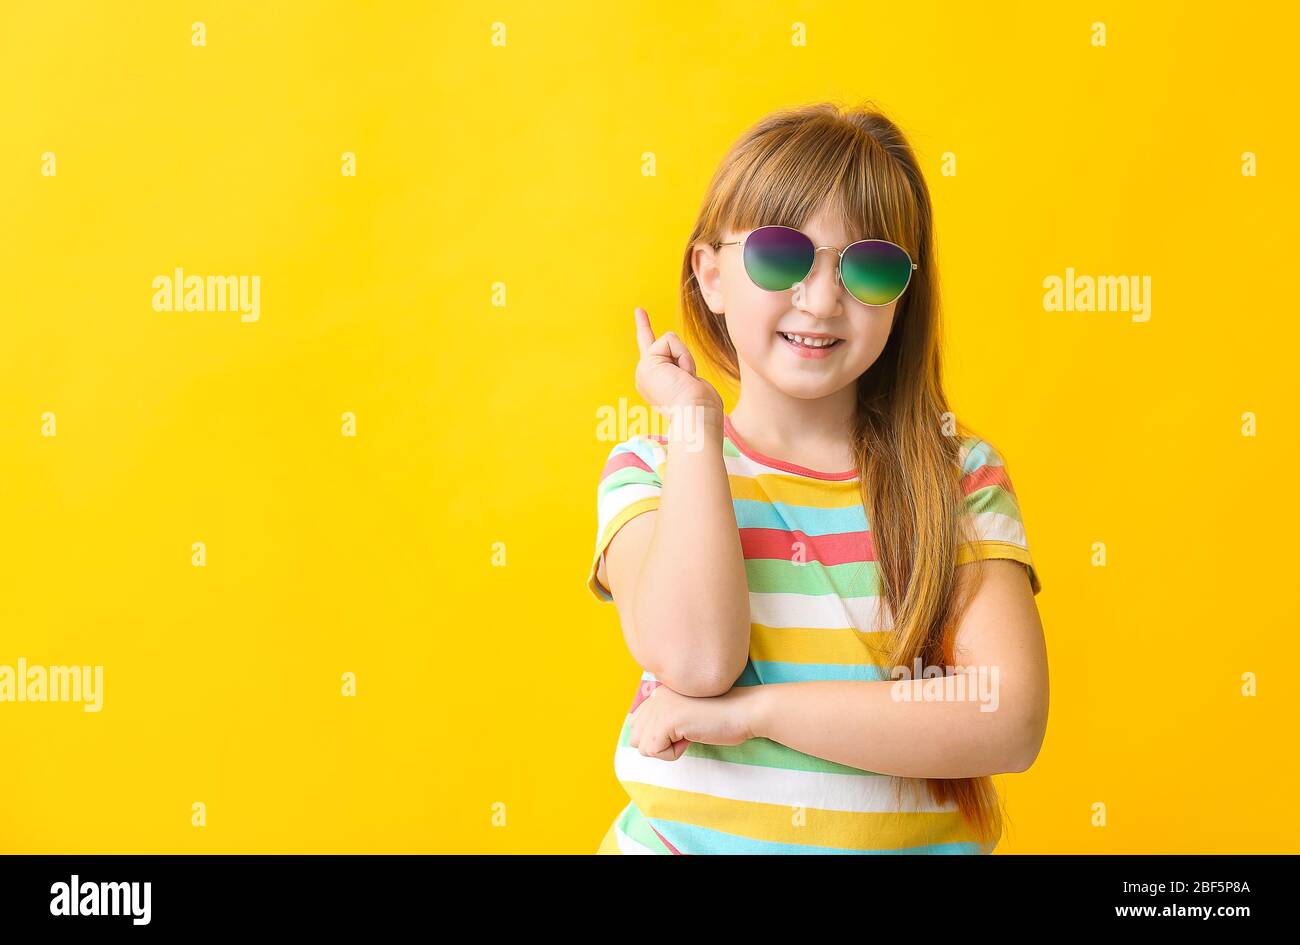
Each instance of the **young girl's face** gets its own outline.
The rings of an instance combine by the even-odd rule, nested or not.
[[[869,306],[854,298],[837,279],[838,252],[856,239],[871,238],[872,234],[843,232],[824,209],[799,230],[811,238],[815,247],[832,246],[835,251],[816,251],[813,269],[802,283],[784,292],[767,291],[754,284],[745,271],[740,243],[715,249],[705,244],[697,248],[695,266],[701,291],[712,312],[725,315],[727,331],[742,363],[742,384],[746,374],[756,375],[787,395],[807,400],[827,396],[855,382],[878,358],[888,340],[898,299],[886,306]],[[830,348],[809,352],[786,339],[783,334],[821,335],[841,339]],[[721,238],[724,242],[743,238],[747,231],[727,231]]]

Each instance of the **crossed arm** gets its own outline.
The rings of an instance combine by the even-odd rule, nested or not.
[[[965,778],[1028,769],[1044,738],[1048,711],[1048,682],[1045,638],[1024,565],[1008,559],[990,559],[957,567],[958,595],[965,594],[967,585],[979,581],[958,625],[954,660],[963,671],[953,676],[905,681],[817,681],[730,688],[711,696],[684,696],[663,685],[639,706],[633,720],[632,743],[644,754],[674,761],[692,741],[733,745],[752,737],[765,737],[802,752],[865,770],[902,777]]]
[[[755,686],[750,710],[754,735],[768,738],[811,755],[879,773],[908,777],[961,778],[1027,769],[1035,759],[1045,733],[1048,710],[1048,680],[1045,640],[1024,565],[1005,558],[984,561],[984,576],[958,627],[956,661],[964,676],[905,681],[823,681]],[[957,570],[959,584],[973,581],[980,565],[961,565]]]

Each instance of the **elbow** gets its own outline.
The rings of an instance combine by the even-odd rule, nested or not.
[[[749,656],[748,623],[743,634],[738,632],[722,634],[693,634],[688,643],[667,634],[653,631],[642,638],[641,652],[636,654],[638,663],[659,681],[682,695],[701,697],[721,696],[729,692],[746,668]],[[643,646],[646,638],[656,641],[651,648]]]
[[[723,695],[731,689],[739,674],[720,669],[698,660],[685,660],[675,664],[667,665],[651,670],[656,679],[679,694],[696,697],[711,697]]]
[[[1028,770],[1036,759],[1038,753],[1037,749],[1030,750],[1022,748],[1017,754],[1013,754],[1010,761],[1001,767],[1001,773],[1022,773]]]
[[[1023,773],[1033,765],[1040,751],[1045,735],[1047,718],[1045,705],[1041,711],[1034,711],[1015,725],[1008,749],[1008,760],[1003,770],[1008,773]]]
[[[710,658],[699,653],[689,653],[657,662],[648,668],[660,682],[682,695],[698,697],[713,697],[728,693],[743,672],[748,659],[747,648],[737,658],[733,655]]]

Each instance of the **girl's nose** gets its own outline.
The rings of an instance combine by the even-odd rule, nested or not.
[[[815,257],[812,270],[805,279],[804,290],[805,303],[808,308],[816,310],[833,310],[838,304],[841,280],[838,253],[831,248],[826,248],[829,252],[828,256],[822,257],[820,249]],[[823,291],[823,280],[825,280],[826,291]],[[830,273],[826,273],[828,266]]]

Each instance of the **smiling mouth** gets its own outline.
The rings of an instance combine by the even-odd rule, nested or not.
[[[778,331],[777,334],[789,343],[794,346],[811,350],[822,350],[832,348],[842,343],[843,339],[835,338],[811,338]]]

